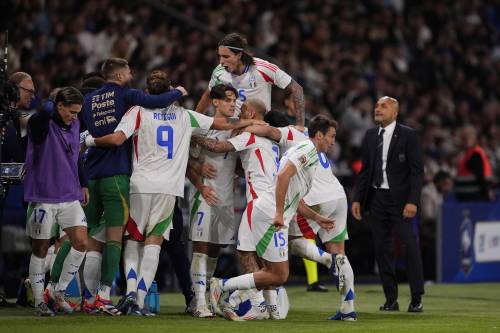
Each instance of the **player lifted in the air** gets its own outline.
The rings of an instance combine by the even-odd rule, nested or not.
[[[176,196],[182,197],[189,152],[191,133],[205,134],[209,129],[229,130],[244,127],[248,125],[262,123],[254,120],[229,120],[225,118],[211,118],[176,105],[172,105],[167,108],[151,110],[136,106],[127,112],[113,134],[98,138],[87,137],[86,142],[89,145],[117,146],[122,144],[128,138],[133,137],[133,170],[130,182],[130,216],[127,226],[127,237],[124,263],[126,276],[136,276],[137,279],[127,279],[127,302],[130,306],[130,311],[147,316],[152,315],[144,307],[144,299],[156,273],[161,245],[164,239],[168,240],[172,222],[173,212]],[[153,71],[148,79],[148,91],[152,94],[158,94],[169,90],[170,86],[166,73],[161,71]]]
[[[224,37],[219,41],[217,49],[219,64],[214,70],[211,77],[208,88],[203,95],[196,108],[197,112],[205,113],[210,104],[210,98],[209,91],[216,85],[222,83],[230,85],[237,89],[239,99],[236,105],[236,112],[235,116],[238,116],[241,110],[241,106],[247,99],[258,99],[264,102],[266,112],[271,110],[271,95],[272,87],[276,86],[289,92],[292,97],[296,112],[296,124],[300,126],[304,126],[305,108],[305,102],[303,93],[303,89],[292,77],[282,70],[276,65],[265,60],[254,57],[249,52],[246,39],[238,33],[230,33]]]

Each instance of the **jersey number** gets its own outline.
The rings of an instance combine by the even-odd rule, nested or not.
[[[286,240],[283,232],[278,232],[280,233],[274,233],[274,246],[277,247],[282,247],[286,245]]]
[[[174,144],[173,137],[173,129],[171,126],[167,125],[162,125],[157,128],[157,144],[162,147],[166,147],[168,151],[167,155],[167,159],[172,159],[173,153],[173,142]]]
[[[247,98],[245,94],[245,90],[243,89],[239,89],[238,92],[239,99],[243,102],[247,100]]]
[[[197,224],[199,226],[201,225],[203,220],[204,214],[204,212],[197,212],[197,214],[199,218]]]
[[[43,209],[35,209],[33,210],[34,218],[34,223],[36,224],[37,222],[41,224],[43,223],[44,217],[46,213],[47,212]],[[37,213],[38,211],[38,215]]]

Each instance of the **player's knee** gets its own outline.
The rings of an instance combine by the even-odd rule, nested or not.
[[[278,272],[275,273],[275,280],[274,285],[278,285],[277,286],[285,284],[287,282],[289,274],[289,272],[288,270],[284,271],[285,270]]]
[[[86,236],[87,235],[81,237],[77,237],[73,242],[72,247],[76,250],[81,252],[85,252],[87,250],[88,246],[88,240]]]

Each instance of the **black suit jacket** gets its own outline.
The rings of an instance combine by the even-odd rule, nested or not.
[[[419,206],[421,190],[423,185],[424,172],[422,150],[417,134],[414,130],[397,122],[389,147],[386,167],[386,171],[391,195],[393,199],[402,209],[406,203],[411,203]],[[356,202],[360,202],[362,211],[365,212],[369,210],[369,197],[370,193],[373,189],[373,179],[375,172],[376,146],[379,127],[368,130],[363,141],[362,148],[362,167],[356,183],[353,199]]]

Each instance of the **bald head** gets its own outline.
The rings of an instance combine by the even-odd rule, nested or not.
[[[18,108],[26,110],[30,108],[31,103],[35,96],[35,89],[34,84],[32,78],[28,73],[22,72],[14,72],[8,79],[15,84],[19,89],[19,99],[16,105]]]
[[[397,117],[399,110],[399,102],[394,97],[385,96],[380,98],[377,102],[375,106],[375,110],[374,119],[380,126],[385,127],[395,121]]]
[[[252,98],[247,100],[246,100],[242,107],[242,109],[241,118],[246,119],[254,119],[263,120],[266,113],[266,107],[264,103],[264,102],[259,99]]]

